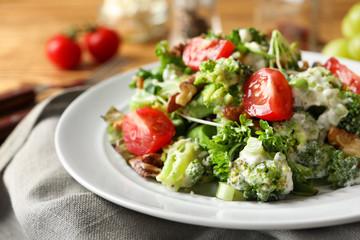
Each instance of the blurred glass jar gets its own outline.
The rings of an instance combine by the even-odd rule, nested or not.
[[[272,30],[277,29],[280,31],[289,42],[298,42],[301,50],[318,50],[317,37],[317,28],[319,4],[317,0],[258,0],[258,4],[255,15],[255,27],[263,32],[267,34],[271,34]]]
[[[100,7],[98,20],[99,24],[103,24],[113,28],[119,31],[125,41],[134,42],[144,42],[160,38],[164,36],[166,32],[166,25],[168,18],[168,11],[169,7],[166,0],[104,0],[104,4]]]
[[[216,33],[221,33],[222,29],[220,20],[216,12],[217,0],[172,0],[172,18],[170,30],[169,41],[170,45],[173,46],[180,42],[182,42],[189,38],[193,37],[198,36],[203,33],[207,33],[209,29]]]

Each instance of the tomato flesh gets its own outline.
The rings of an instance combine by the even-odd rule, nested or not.
[[[155,152],[168,143],[175,134],[175,128],[172,122],[165,114],[158,110],[150,107],[144,107],[129,113],[125,115],[122,126],[123,136],[126,147],[132,152],[137,155],[142,155]]]
[[[279,71],[274,69],[264,68],[254,73],[247,82],[244,89],[244,96],[243,100],[244,108],[247,114],[253,117],[257,117],[265,120],[274,121],[282,121],[291,117],[293,105],[293,97],[291,88],[283,74]]]
[[[199,70],[199,67],[202,62],[208,60],[216,60],[220,58],[226,58],[230,56],[235,48],[235,45],[229,41],[224,39],[220,39],[214,40],[205,39],[202,37],[196,37],[191,39],[185,47],[182,57],[183,61],[185,65],[195,70]]]
[[[336,58],[332,57],[324,64],[324,68],[325,67],[331,71],[334,76],[338,77],[343,84],[344,88],[344,89],[348,88],[353,92],[359,94],[360,94],[360,77],[357,75],[344,65],[340,64],[340,63]]]

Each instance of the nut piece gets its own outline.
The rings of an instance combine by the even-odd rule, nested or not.
[[[182,106],[186,106],[187,104],[197,92],[197,88],[191,83],[185,81],[181,83],[180,82],[179,88],[180,86],[180,94],[176,96],[175,103],[180,105]]]
[[[359,153],[360,145],[360,138],[356,135],[347,133],[345,130],[334,127],[331,127],[328,136],[329,143],[335,147],[343,151],[346,155],[350,155],[355,156],[360,158],[360,151]]]
[[[185,44],[183,43],[179,43],[179,44],[174,46],[174,47],[171,48],[170,53],[175,55],[179,57],[181,57],[185,47]]]
[[[141,176],[144,177],[155,177],[160,173],[162,169],[160,168],[162,164],[161,157],[161,155],[157,153],[149,153],[151,154],[146,154],[142,156],[138,156],[130,160],[129,163],[134,170]]]
[[[136,87],[139,89],[143,89],[144,79],[141,77],[135,76],[134,75],[133,80],[136,84]]]
[[[113,123],[112,127],[116,130],[121,130],[122,128],[123,118],[118,118],[120,119],[116,119]]]
[[[181,93],[177,93],[173,95],[168,99],[167,108],[167,113],[171,113],[175,111],[176,110],[182,106],[178,104],[176,104],[176,97]]]

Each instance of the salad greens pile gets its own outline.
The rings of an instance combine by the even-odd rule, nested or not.
[[[209,33],[175,48],[170,48],[166,41],[162,41],[157,44],[155,52],[161,64],[153,70],[139,69],[129,87],[136,90],[129,103],[130,110],[134,111],[146,107],[158,110],[167,116],[174,126],[175,132],[174,136],[156,151],[162,162],[161,170],[154,178],[172,191],[192,191],[194,186],[200,187],[204,183],[219,182],[216,197],[225,200],[240,200],[273,201],[282,199],[289,194],[312,196],[318,193],[317,186],[328,185],[333,189],[360,184],[360,96],[344,87],[344,80],[322,65],[310,67],[301,64],[301,54],[295,43],[289,44],[278,30],[274,30],[269,38],[264,34],[252,28],[247,29],[235,29],[228,35]],[[125,115],[112,107],[103,118],[108,123],[109,141],[124,158],[129,161],[138,155],[129,150],[124,132],[129,130],[120,127]],[[279,111],[280,115],[286,110],[282,108],[281,96],[289,88],[291,117],[281,118],[271,115],[272,111]],[[261,76],[259,82],[251,82],[259,70],[269,73],[274,69],[285,79],[285,83],[279,84],[273,75]],[[253,102],[253,107],[270,112],[270,117],[263,117],[244,107],[249,98]],[[200,41],[200,45],[191,46],[192,50],[200,48],[193,56],[183,56],[190,53],[185,48]],[[213,58],[214,50],[201,50],[204,45],[213,47],[215,43],[219,55]],[[200,59],[196,67],[193,62],[207,53],[207,58]],[[267,81],[276,81],[274,90]],[[226,48],[220,46],[232,46],[226,56]],[[151,163],[144,161],[144,169]]]

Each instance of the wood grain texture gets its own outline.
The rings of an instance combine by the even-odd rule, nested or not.
[[[71,25],[95,21],[97,17],[97,9],[102,4],[102,0],[65,0],[59,1],[37,0],[0,0],[0,93],[24,83],[47,85],[71,84],[78,79],[85,78],[97,66],[91,62],[88,55],[84,54],[83,64],[78,69],[70,71],[59,70],[49,63],[44,52],[44,47],[47,40],[53,35],[64,30]],[[218,0],[218,6],[217,11],[222,21],[223,31],[227,33],[232,29],[238,27],[248,27],[254,25],[254,17],[259,0]],[[332,8],[326,11],[329,17],[323,17],[321,25],[329,34],[325,33],[326,41],[340,36],[340,23],[344,13],[355,0],[336,0],[328,1],[320,0],[326,4],[331,3]],[[136,44],[124,43],[119,51],[119,53],[131,59],[131,63],[127,65],[126,69],[132,68],[155,61],[154,50],[155,42],[144,44]]]

